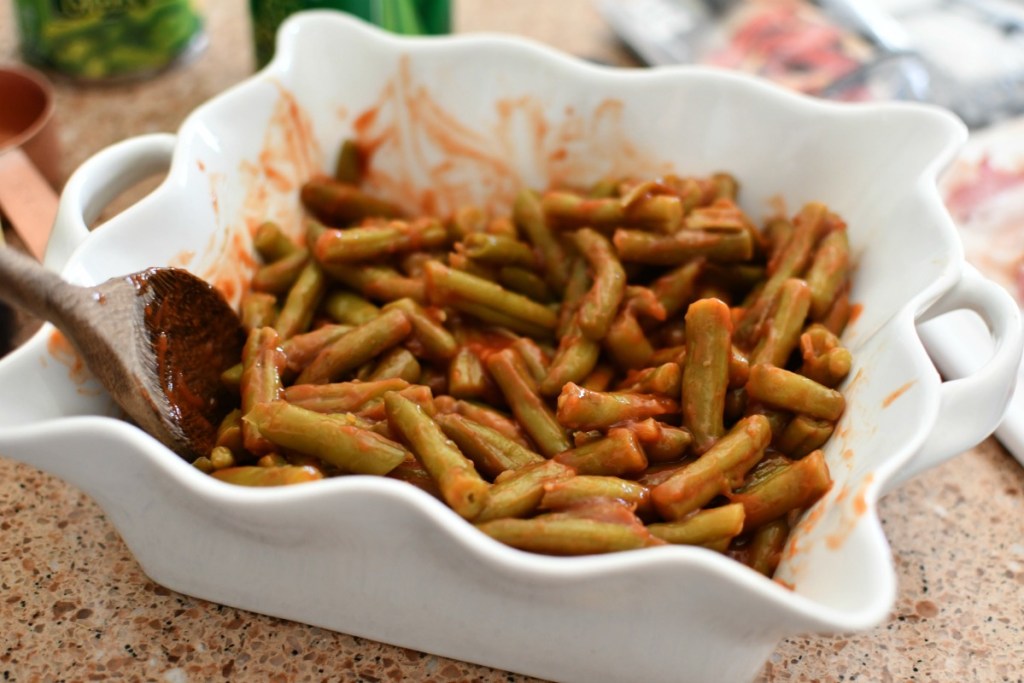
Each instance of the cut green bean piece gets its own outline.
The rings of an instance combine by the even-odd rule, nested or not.
[[[682,222],[683,207],[678,197],[667,195],[645,195],[634,201],[625,202],[617,198],[598,199],[585,197],[570,192],[553,191],[544,193],[541,202],[545,216],[552,224],[563,229],[574,229],[589,227],[607,234],[622,226],[626,226],[666,234],[672,233],[678,230]]]
[[[563,389],[557,400],[557,418],[560,424],[569,429],[582,430],[598,429],[603,430],[622,423],[640,420],[678,412],[679,408],[678,402],[670,398],[655,395],[626,392],[608,392],[592,391],[573,383],[567,383]]]
[[[768,577],[772,576],[781,560],[786,541],[790,532],[789,524],[785,518],[781,518],[761,526],[755,531],[749,547],[747,559],[749,566],[756,571]]]
[[[365,218],[377,217],[392,218],[400,218],[403,214],[402,210],[395,204],[369,195],[351,184],[341,182],[325,177],[313,178],[302,186],[301,193],[301,200],[308,210],[320,220],[329,225],[344,226],[353,224]]]
[[[744,532],[749,531],[783,516],[793,510],[803,510],[811,506],[828,491],[832,483],[822,451],[816,450],[803,458],[775,469],[770,473],[733,494],[733,500],[742,504],[745,510]]]
[[[501,267],[497,277],[499,283],[511,291],[521,294],[535,301],[542,303],[550,302],[554,299],[551,290],[544,280],[532,271],[522,267]]]
[[[412,330],[412,325],[407,315],[402,310],[390,310],[345,334],[323,350],[299,376],[297,380],[298,384],[322,384],[338,380],[347,372],[354,370],[368,361],[402,342]]]
[[[511,237],[479,233],[474,233],[463,237],[462,246],[465,254],[470,258],[483,264],[497,267],[506,266],[517,266],[527,268],[532,268],[536,266],[536,259],[533,251],[529,245]]]
[[[599,343],[590,339],[583,335],[578,323],[574,322],[565,335],[560,338],[558,349],[549,369],[540,382],[539,387],[540,393],[546,396],[557,396],[566,384],[572,382],[580,382],[590,375],[599,360],[601,348]]]
[[[754,254],[754,244],[748,232],[722,232],[684,229],[668,235],[659,235],[633,230],[620,229],[615,231],[613,239],[617,253],[622,260],[653,265],[680,266],[693,259],[703,257],[711,261],[732,263],[750,260]]]
[[[564,290],[569,277],[569,260],[564,248],[550,228],[545,217],[541,203],[537,195],[528,189],[524,189],[517,195],[513,208],[513,220],[539,254],[546,281],[557,293]]]
[[[410,298],[420,303],[426,303],[426,293],[425,284],[422,279],[406,277],[390,266],[361,264],[350,264],[335,266],[324,266],[324,271],[332,278],[355,290],[368,299],[380,302],[388,302],[403,298]]]
[[[540,509],[556,511],[573,507],[583,502],[597,498],[622,500],[633,508],[636,515],[642,519],[650,519],[655,513],[648,488],[637,482],[613,476],[580,475],[559,481],[550,481],[544,484],[544,493],[539,505]]]
[[[708,450],[724,432],[723,414],[729,381],[729,361],[731,353],[731,315],[727,305],[718,299],[702,299],[690,305],[686,315],[686,358],[683,370],[682,411],[684,424],[694,437],[694,446],[698,454]]]
[[[652,499],[661,516],[669,521],[680,520],[709,503],[712,499],[731,490],[741,483],[745,474],[760,460],[772,436],[768,420],[763,415],[753,415],[738,422],[707,451],[696,460],[682,467],[666,480],[652,488]]]
[[[685,310],[688,305],[696,299],[697,282],[705,266],[705,259],[697,258],[675,268],[657,279],[650,287],[670,318]]]
[[[650,463],[668,462],[678,460],[684,456],[692,443],[693,437],[687,430],[662,423],[652,418],[640,421],[627,423],[623,426],[630,430],[635,435]]]
[[[296,335],[283,342],[281,346],[286,358],[286,367],[292,373],[297,374],[311,362],[322,350],[342,336],[353,329],[350,325],[337,325],[327,324],[309,332]]]
[[[479,514],[486,502],[489,485],[477,472],[472,462],[463,455],[454,442],[447,438],[439,425],[417,405],[396,393],[387,393],[384,398],[389,424],[409,446],[413,453],[434,479],[444,499],[455,512],[466,519],[473,519]]]
[[[280,400],[257,405],[243,417],[243,423],[250,423],[269,441],[280,447],[316,457],[348,473],[384,475],[389,472],[406,458],[408,452],[401,445],[372,431],[352,425],[348,416],[321,414]]]
[[[317,263],[308,260],[290,290],[278,316],[274,326],[283,341],[308,330],[315,311],[324,293],[326,286],[324,275]]]
[[[299,246],[287,236],[276,222],[266,221],[258,226],[253,236],[253,245],[265,263],[271,263],[282,259],[300,250]]]
[[[362,179],[362,161],[360,151],[357,143],[351,139],[345,139],[341,145],[335,167],[334,179],[342,183],[353,185],[357,185]]]
[[[780,286],[772,312],[766,322],[765,328],[750,358],[751,364],[769,364],[784,368],[787,364],[790,356],[797,347],[812,301],[812,292],[804,280],[797,278],[788,278]]]
[[[640,525],[627,525],[611,522],[604,522],[583,518],[559,518],[552,515],[542,515],[531,519],[500,519],[476,525],[480,531],[505,544],[522,550],[553,555],[586,555],[621,551],[661,544],[660,540],[653,537]]]
[[[540,396],[536,385],[516,352],[509,348],[500,352],[490,355],[485,362],[488,370],[500,388],[509,406],[523,428],[544,455],[550,457],[570,448],[570,442],[564,429]]]
[[[445,245],[449,239],[447,230],[437,218],[421,218],[411,221],[391,221],[384,225],[347,228],[342,230],[328,229],[318,238],[313,252],[317,260],[326,265],[341,265],[389,257],[395,254],[422,249],[430,249]]]
[[[528,516],[533,513],[538,507],[544,495],[546,484],[566,480],[573,477],[575,473],[573,469],[557,462],[542,459],[500,476],[491,488],[484,506],[474,521],[480,523],[503,518]]]
[[[847,281],[850,257],[848,237],[845,229],[834,229],[820,240],[810,265],[807,270],[806,279],[811,295],[810,315],[813,320],[822,320],[832,306],[840,290]]]
[[[512,324],[525,323],[520,329],[527,333],[538,328],[549,331],[554,329],[557,323],[557,314],[550,309],[527,298],[509,291],[496,284],[469,274],[451,269],[437,262],[432,262],[425,265],[425,275],[431,300],[440,305],[446,305],[479,317],[481,311],[491,311]]]
[[[732,539],[740,534],[744,527],[744,508],[742,504],[734,503],[715,508],[701,510],[684,519],[673,522],[649,524],[648,529],[653,535],[665,541],[673,544],[692,545],[719,548],[723,542],[727,545]]]
[[[373,381],[357,381],[326,384],[295,384],[284,389],[283,396],[284,400],[292,404],[322,413],[340,413],[356,411],[374,399],[383,397],[386,392],[403,390],[411,386],[407,380],[396,378]]]
[[[384,311],[395,309],[400,310],[406,314],[412,325],[411,337],[418,342],[424,353],[430,359],[447,360],[454,356],[459,347],[453,335],[443,325],[443,312],[434,309],[429,311],[410,298],[403,298],[388,304],[384,307]]]
[[[242,359],[243,370],[240,381],[241,397],[241,409],[243,416],[260,403],[277,400],[282,392],[282,382],[280,374],[285,365],[285,357],[279,346],[279,336],[273,328],[259,328],[250,333],[243,348]],[[270,452],[274,447],[252,425],[242,422],[242,437],[245,448],[258,455]]]
[[[373,381],[397,378],[410,382],[417,381],[422,371],[420,364],[415,356],[408,349],[397,347],[383,354],[369,376],[367,381]]]
[[[845,401],[842,394],[802,375],[769,365],[755,365],[751,369],[746,389],[751,399],[761,402],[771,407],[834,422],[838,420],[845,408]]]
[[[454,441],[465,455],[472,460],[482,474],[493,479],[506,470],[519,469],[532,463],[545,461],[543,457],[497,431],[458,414],[437,415],[436,420],[448,437]]]
[[[244,294],[240,306],[240,317],[243,328],[248,331],[262,327],[273,326],[277,316],[277,298],[271,294],[251,291]]]
[[[361,325],[376,317],[380,314],[380,309],[368,300],[352,292],[338,290],[332,292],[324,299],[323,306],[325,313],[338,323],[349,325]]]
[[[295,283],[309,259],[309,252],[304,249],[299,249],[277,260],[257,269],[253,276],[251,284],[253,291],[270,293],[277,295],[286,294]]]
[[[611,244],[604,236],[589,228],[584,228],[576,232],[576,243],[593,272],[593,283],[590,289],[581,299],[577,313],[580,330],[589,338],[598,341],[606,336],[626,291],[627,278]]]
[[[554,456],[554,460],[570,467],[582,475],[625,476],[636,476],[646,469],[648,461],[636,437],[631,430],[623,428],[614,428],[609,430],[606,437],[563,452]]]

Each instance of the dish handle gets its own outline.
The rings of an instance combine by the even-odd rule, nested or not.
[[[1017,380],[1024,344],[1020,307],[1004,288],[986,278],[971,265],[965,263],[959,282],[942,296],[917,319],[917,324],[922,325],[944,314],[955,312],[974,312],[984,321],[993,349],[991,356],[974,371],[943,382],[939,387],[940,401],[937,419],[934,428],[914,457],[891,479],[887,488],[891,490],[915,475],[975,446],[989,436],[1001,422]],[[956,328],[943,328],[946,334],[963,334],[963,330]],[[927,348],[926,335],[921,334]]]
[[[44,265],[53,270],[60,271],[75,250],[89,234],[89,225],[95,221],[106,206],[120,194],[143,179],[166,171],[170,167],[177,136],[167,133],[157,133],[130,138],[105,148],[88,159],[75,171],[66,184],[61,196],[54,225],[43,261]]]

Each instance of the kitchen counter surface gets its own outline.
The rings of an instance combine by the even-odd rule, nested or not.
[[[533,679],[221,606],[168,591],[148,580],[99,508],[82,493],[55,478],[0,457],[0,677],[5,681],[117,680],[190,681],[224,680],[449,681],[521,682]],[[889,620],[873,630],[855,635],[794,637],[779,644],[758,681],[1024,681],[1024,469],[995,441],[991,440],[916,478],[882,500],[879,512],[895,558],[900,590]],[[253,72],[253,62],[245,0],[205,2],[210,39],[207,49],[191,62],[148,81],[128,85],[83,87],[68,83],[57,84],[57,115],[60,126],[65,177],[94,152],[128,136],[157,131],[174,131],[192,108]],[[530,36],[586,58],[614,64],[631,63],[589,1],[461,0],[456,7],[456,31],[501,30]],[[0,63],[18,59],[12,0],[0,0]],[[119,199],[109,211],[117,211],[153,186],[151,182]]]

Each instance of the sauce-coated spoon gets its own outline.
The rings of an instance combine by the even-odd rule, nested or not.
[[[171,268],[155,268],[110,280],[94,287],[80,287],[68,283],[27,256],[8,248],[0,248],[0,298],[54,324],[70,341],[88,367],[132,420],[176,453],[190,461],[209,452],[216,440],[217,427],[233,402],[220,383],[220,373],[239,361],[245,334],[235,313],[215,288],[184,270]]]

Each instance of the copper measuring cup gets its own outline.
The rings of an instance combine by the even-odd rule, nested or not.
[[[0,66],[0,211],[7,219],[30,253],[38,260],[42,259],[57,210],[58,198],[54,188],[60,181],[60,156],[56,127],[54,123],[54,93],[51,85],[40,73],[20,65]]]

